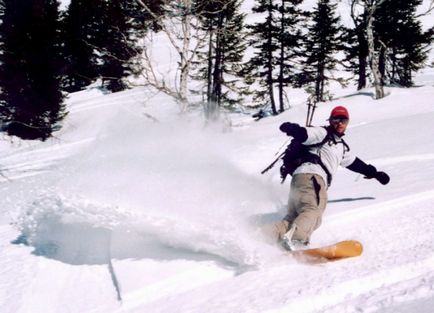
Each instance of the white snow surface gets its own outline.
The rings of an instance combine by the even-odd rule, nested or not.
[[[254,122],[249,115],[227,115],[233,126],[205,125],[198,112],[180,115],[176,104],[163,95],[149,97],[149,90],[138,88],[106,96],[94,89],[72,94],[67,101],[69,113],[62,129],[46,142],[24,141],[4,136],[1,142],[0,223],[0,312],[355,312],[431,312],[434,301],[434,173],[434,89],[432,80],[428,85],[408,89],[388,88],[388,97],[378,101],[372,100],[372,89],[347,94],[332,102],[320,104],[315,116],[315,125],[324,125],[332,106],[347,105],[351,115],[351,123],[347,133],[347,141],[356,155],[390,174],[392,182],[385,186],[344,169],[339,171],[329,192],[329,202],[322,226],[313,234],[311,246],[320,246],[347,239],[356,239],[363,243],[365,249],[362,257],[316,265],[300,263],[263,238],[260,228],[263,224],[281,219],[285,213],[289,182],[280,185],[278,167],[263,175],[259,174],[288,138],[277,129],[283,121],[304,122],[306,107],[301,103],[281,115]],[[433,71],[425,70],[418,79],[428,81]]]
[[[288,142],[288,138],[277,129],[282,122],[289,121],[304,124],[306,112],[303,97],[293,99],[291,109],[280,115],[255,122],[248,114],[227,114],[220,125],[205,125],[199,109],[183,115],[171,98],[142,87],[107,95],[93,88],[70,95],[67,101],[68,115],[61,130],[46,142],[24,141],[1,135],[0,148],[0,313],[64,312],[91,313],[124,312],[179,313],[331,312],[434,313],[434,70],[427,68],[416,76],[417,88],[386,88],[388,96],[380,100],[372,100],[373,89],[355,92],[353,88],[332,90],[336,100],[320,104],[315,114],[314,125],[325,125],[330,110],[338,104],[349,108],[351,119],[346,139],[355,155],[391,175],[391,182],[385,186],[344,169],[339,170],[329,191],[329,203],[321,226],[312,237],[311,246],[316,247],[348,239],[359,240],[365,246],[361,257],[320,264],[306,264],[289,256],[265,238],[261,231],[263,225],[281,219],[285,214],[290,180],[281,185],[277,166],[264,175],[259,174]]]

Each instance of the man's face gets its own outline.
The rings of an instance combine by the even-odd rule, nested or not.
[[[330,123],[330,126],[331,124],[337,134],[343,134],[345,131],[348,125],[349,121],[349,119],[345,117],[333,117],[329,119]]]

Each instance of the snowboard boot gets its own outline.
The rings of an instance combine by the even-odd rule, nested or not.
[[[293,223],[289,229],[283,236],[280,243],[285,250],[292,251],[302,250],[306,248],[307,247],[307,243],[300,241],[302,240],[293,239],[294,232],[295,232],[297,227],[295,223]]]

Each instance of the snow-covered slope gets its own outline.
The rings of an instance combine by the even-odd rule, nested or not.
[[[179,116],[177,106],[164,96],[149,98],[145,89],[140,88],[105,96],[93,89],[72,95],[68,101],[70,113],[63,129],[47,142],[24,142],[4,137],[0,162],[3,176],[0,187],[0,305],[5,312],[369,312],[430,312],[434,294],[434,183],[434,117],[432,72],[428,71],[418,79],[430,82],[426,86],[409,89],[390,88],[388,97],[378,101],[373,101],[369,90],[344,96],[334,102],[322,104],[316,113],[315,124],[323,125],[332,106],[345,104],[350,110],[351,122],[346,139],[358,156],[390,174],[392,181],[386,186],[362,178],[344,169],[339,172],[329,193],[329,203],[322,227],[312,236],[312,247],[346,239],[358,239],[365,245],[364,254],[359,258],[319,265],[307,265],[298,262],[264,240],[259,230],[262,224],[279,219],[284,215],[289,183],[280,186],[277,168],[263,176],[258,173],[267,165],[287,139],[277,128],[285,120],[303,122],[306,108],[301,104],[279,116],[253,122],[249,116],[231,116],[233,128],[205,127],[197,115]]]

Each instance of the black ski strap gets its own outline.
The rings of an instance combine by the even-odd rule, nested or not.
[[[327,176],[327,183],[328,187],[330,187],[332,180],[332,176],[330,172],[323,162],[322,161],[320,157],[318,157],[318,162],[317,164],[321,166],[321,167],[325,172]]]

